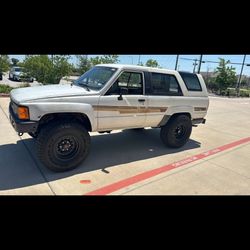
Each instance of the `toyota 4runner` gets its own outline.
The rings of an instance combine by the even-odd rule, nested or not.
[[[9,108],[11,124],[20,135],[27,133],[37,139],[37,145],[38,157],[45,166],[54,171],[65,171],[75,168],[87,157],[90,147],[90,137],[89,132],[97,131],[101,133],[121,129],[141,129],[145,127],[161,128],[160,136],[164,144],[169,147],[179,148],[187,142],[190,136],[193,126],[205,122],[204,118],[207,112],[209,101],[205,83],[201,75],[171,70],[130,65],[108,64],[102,64],[94,67],[82,75],[79,79],[68,85],[51,85],[16,89],[11,91]]]

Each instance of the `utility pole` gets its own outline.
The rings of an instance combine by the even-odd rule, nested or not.
[[[139,55],[138,62],[139,66],[140,65],[140,61],[141,55]]]
[[[208,84],[208,77],[209,69],[210,69],[208,64],[207,68],[206,81]]]
[[[200,72],[202,60],[202,55],[201,53],[200,57],[198,69],[198,73],[197,71],[198,75]]]
[[[197,63],[197,59],[194,59],[195,62],[193,63],[194,67],[193,69],[193,73],[195,73]]]
[[[179,55],[177,55],[176,58],[175,70],[177,70],[178,65]]]
[[[245,62],[246,55],[244,55],[241,69],[240,75],[237,83],[236,90],[237,96],[239,96],[240,88],[241,79],[244,66]]]

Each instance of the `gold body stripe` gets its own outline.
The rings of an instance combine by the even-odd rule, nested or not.
[[[167,109],[167,107],[148,107],[132,106],[111,106],[99,105],[101,106],[94,105],[93,107],[95,111],[116,111],[120,113],[121,114],[139,113],[150,113],[161,112],[165,112]]]
[[[208,109],[205,107],[194,107],[194,111],[206,111]]]

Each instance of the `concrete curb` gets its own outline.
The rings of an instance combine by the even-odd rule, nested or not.
[[[0,97],[10,97],[10,94],[2,93],[0,93]]]

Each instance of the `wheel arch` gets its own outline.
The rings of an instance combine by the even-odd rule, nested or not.
[[[52,113],[46,114],[40,118],[39,123],[37,130],[38,134],[42,127],[51,122],[61,120],[66,120],[75,121],[81,123],[90,133],[92,130],[92,126],[89,118],[86,114],[82,113],[74,113],[69,112],[65,113]]]
[[[158,127],[161,127],[166,125],[171,121],[177,117],[181,115],[185,115],[190,118],[191,121],[192,117],[190,113],[188,112],[178,112],[180,113],[175,113],[171,115],[164,115],[164,116],[161,121],[158,125]]]

